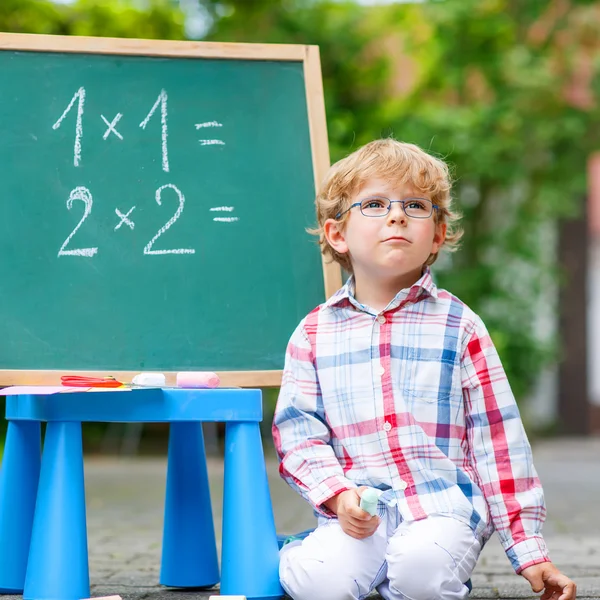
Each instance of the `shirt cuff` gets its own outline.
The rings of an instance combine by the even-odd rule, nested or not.
[[[308,494],[308,499],[319,513],[327,517],[333,517],[336,515],[322,504],[343,491],[356,488],[357,486],[343,476],[333,476],[321,481],[317,487],[312,489]]]
[[[535,536],[525,539],[515,544],[511,547],[506,549],[506,553],[517,575],[524,569],[532,565],[550,561],[545,541],[541,536]]]

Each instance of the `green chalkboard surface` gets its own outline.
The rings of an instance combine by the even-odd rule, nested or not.
[[[315,160],[311,129],[324,128],[324,115],[309,115],[305,59],[260,59],[260,51],[250,60],[235,56],[235,45],[227,45],[227,58],[201,56],[202,44],[194,44],[195,55],[185,56],[188,46],[172,44],[180,55],[144,55],[142,51],[107,54],[74,49],[46,51],[38,39],[34,49],[14,49],[14,40],[0,35],[0,282],[0,369],[7,371],[173,371],[195,369],[242,372],[281,370],[287,340],[301,317],[325,299],[323,267],[316,241],[304,230],[314,224]]]

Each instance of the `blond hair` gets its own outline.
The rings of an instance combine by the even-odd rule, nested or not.
[[[429,197],[439,208],[434,214],[436,223],[445,223],[448,228],[443,246],[450,252],[456,250],[463,232],[458,226],[460,215],[451,209],[451,181],[448,167],[443,161],[432,156],[416,145],[397,141],[393,139],[380,139],[368,143],[330,167],[316,198],[316,206],[318,227],[307,231],[318,236],[322,253],[341,265],[348,273],[353,271],[349,253],[340,254],[331,247],[325,238],[323,226],[326,220],[333,219],[350,205],[352,199],[369,180],[377,178],[387,181],[393,185],[404,184]],[[436,253],[429,256],[424,265],[432,265],[438,257]],[[340,219],[343,228],[350,213],[346,213]]]

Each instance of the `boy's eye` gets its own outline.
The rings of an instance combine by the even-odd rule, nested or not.
[[[386,206],[386,202],[382,199],[376,198],[372,198],[364,201],[362,205],[362,208],[371,209],[376,209],[385,208]]]
[[[425,202],[422,201],[417,199],[410,199],[412,200],[406,202],[405,206],[407,209],[418,210],[426,210],[426,207]]]

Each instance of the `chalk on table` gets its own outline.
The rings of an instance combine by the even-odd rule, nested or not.
[[[215,388],[219,386],[220,382],[219,376],[213,372],[190,371],[186,372],[178,372],[176,376],[176,386],[183,388]]]
[[[149,372],[144,373],[139,373],[133,377],[132,382],[135,385],[147,387],[165,387],[166,383],[166,378],[163,373]]]
[[[83,600],[122,600],[121,596],[119,595],[109,595],[111,596],[96,597],[92,598],[82,599]]]
[[[223,599],[230,600],[247,600],[246,596],[237,595],[233,596],[234,595],[221,595],[217,596],[215,595],[211,595],[208,600],[225,600]]]

